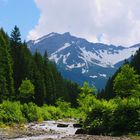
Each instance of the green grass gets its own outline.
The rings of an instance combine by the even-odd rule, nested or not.
[[[127,136],[133,140],[140,140],[140,135],[134,135],[130,134],[132,135]]]

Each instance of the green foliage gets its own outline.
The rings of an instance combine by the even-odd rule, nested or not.
[[[125,99],[117,98],[109,101],[102,100],[100,101],[96,99],[94,105],[93,107],[92,105],[92,110],[88,112],[88,114],[84,122],[84,126],[86,127],[89,126],[87,129],[90,134],[95,134],[112,135],[116,135],[127,134],[131,132],[134,133],[135,131],[139,131],[140,121],[140,100],[137,98],[133,98]]]
[[[78,109],[74,108],[71,108],[71,103],[70,102],[66,102],[60,99],[59,98],[56,102],[57,108],[59,108],[61,111],[61,117],[64,118],[80,118],[81,115],[78,113],[80,113]]]
[[[89,94],[95,94],[96,90],[96,88],[94,87],[90,87],[88,82],[84,82],[82,89],[81,87],[82,93],[83,95],[84,93],[84,97],[85,96]]]
[[[120,134],[129,133],[134,133],[135,131],[139,131],[140,121],[140,99],[136,98],[128,98],[130,99],[125,99],[121,100],[121,99],[116,100],[117,106],[114,112],[113,117],[114,115],[113,120],[114,120],[113,122],[113,126],[112,130],[117,133],[122,133]]]
[[[28,103],[30,104],[25,104],[21,107],[23,108],[21,109],[23,114],[26,119],[30,122],[36,121],[43,120],[42,116],[41,112],[42,113],[40,108],[35,104],[33,103]]]
[[[128,64],[130,63],[126,60],[125,60],[123,65],[117,70],[113,76],[109,78],[104,89],[99,92],[97,97],[100,99],[106,99],[107,100],[112,99],[116,97],[116,91],[115,93],[113,86],[114,88],[114,81],[116,77],[118,74],[119,73],[121,72],[121,67],[122,67],[127,64]]]
[[[138,76],[133,68],[132,68],[127,64],[128,65],[124,65],[121,69],[121,70],[120,74],[119,72],[115,79],[114,82],[114,90],[118,96],[123,97],[128,97],[130,96],[135,92],[140,89],[139,80],[139,74]]]
[[[87,114],[91,109],[94,105],[96,99],[95,96],[96,89],[92,87],[91,88],[87,82],[86,81],[83,85],[83,87],[81,89],[81,93],[79,94],[79,98],[77,99],[79,106],[79,110],[83,113],[82,117],[85,118]]]
[[[36,105],[37,104],[31,102],[27,104],[28,103],[22,104],[19,103],[21,102],[15,102],[5,101],[1,104],[0,105],[0,124],[5,124],[20,123],[31,122],[35,121],[39,122],[45,120],[54,120],[66,118],[75,118],[79,117],[79,113],[78,110],[71,108],[68,107],[69,105],[69,103],[65,103],[63,102],[64,105],[68,105],[67,108],[67,111],[65,111],[66,107],[65,109],[60,105],[62,107],[48,106],[46,103],[44,106],[40,107]]]
[[[13,74],[12,65],[12,60],[10,56],[9,49],[9,43],[8,39],[9,39],[7,35],[3,30],[4,29],[0,29],[0,101],[2,101],[2,99],[8,99],[12,100],[14,95],[14,84],[12,74]]]
[[[137,51],[133,57],[132,56],[132,61],[130,63],[131,66],[134,67],[135,71],[136,69],[137,74],[139,74],[140,76],[140,47],[138,51],[137,49]]]
[[[87,117],[85,121],[85,127],[88,126],[90,126],[88,131],[90,132],[88,133],[94,134],[92,133],[97,134],[109,134],[111,131],[112,121],[113,121],[112,119],[113,113],[116,107],[116,105],[111,101],[106,101],[104,100],[100,101],[96,99],[94,102],[95,102],[93,108],[92,106],[92,110],[89,112],[88,113]]]
[[[35,68],[33,80],[33,84],[35,85],[35,103],[40,106],[42,106],[44,104],[45,100],[45,95],[46,89],[43,76],[43,59],[41,55],[42,54],[40,54],[37,52],[35,52],[34,56]]]
[[[25,122],[25,119],[22,114],[21,110],[21,106],[19,102],[14,102],[4,101],[0,106],[0,122],[11,124],[12,123],[20,123]]]
[[[32,98],[33,100],[34,94],[34,86],[31,82],[30,80],[26,79],[24,81],[23,79],[21,86],[19,88],[19,92],[20,94],[19,96],[22,100],[23,98],[25,102],[26,100],[26,102],[31,100]]]
[[[64,118],[62,117],[62,112],[61,109],[54,106],[45,106],[44,109],[46,108],[47,113],[51,114],[49,116],[50,118],[49,119],[51,119],[51,120],[57,120],[58,119]],[[48,118],[47,119],[48,119]]]
[[[66,102],[60,99],[59,98],[56,102],[56,104],[62,111],[66,112],[71,106],[72,105],[68,102]]]
[[[64,86],[66,91],[68,95],[69,100],[67,101],[70,102],[72,107],[77,107],[78,106],[77,99],[79,95],[79,94],[81,91],[80,87],[81,88],[78,84],[77,84],[67,80],[64,81]]]

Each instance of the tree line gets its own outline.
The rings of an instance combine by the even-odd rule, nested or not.
[[[34,54],[30,52],[25,41],[23,42],[22,42],[20,33],[19,29],[16,25],[11,33],[10,38],[7,34],[1,27],[0,32],[0,103],[4,100],[17,101],[18,99],[22,103],[34,102],[35,103],[39,106],[41,106],[45,103],[49,104],[54,105],[56,101],[60,98],[65,101],[70,102],[71,102],[74,107],[77,105],[76,99],[80,91],[79,85],[63,78],[57,68],[54,62],[49,61],[47,52],[45,52],[43,57],[37,50]]]

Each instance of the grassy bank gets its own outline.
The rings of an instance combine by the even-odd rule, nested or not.
[[[140,135],[136,136],[138,135],[129,135],[128,137],[132,139],[133,140],[140,140]]]

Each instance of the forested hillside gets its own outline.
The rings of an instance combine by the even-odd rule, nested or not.
[[[72,106],[77,106],[76,99],[80,91],[79,86],[75,83],[73,83],[70,81],[65,80],[58,71],[56,67],[55,63],[52,62],[48,60],[48,56],[46,51],[43,57],[37,50],[34,54],[31,54],[31,53],[27,47],[27,46],[26,42],[22,42],[21,40],[19,28],[15,26],[11,33],[10,37],[5,33],[3,29],[0,29],[0,103],[4,100],[8,100],[15,101],[19,100],[22,103],[27,103],[32,101],[33,102],[40,106],[41,106],[45,103],[54,105],[57,99],[61,98],[62,100],[67,101],[72,103]]]
[[[116,97],[116,94],[113,88],[114,82],[114,80],[118,74],[121,70],[121,68],[119,68],[113,76],[109,78],[105,87],[105,89],[101,90],[99,94],[98,95],[99,98],[110,99]],[[127,64],[132,67],[133,67],[136,73],[136,74],[140,75],[140,49],[138,50],[137,50],[134,56],[132,56],[130,61],[127,61],[127,59],[123,65]],[[133,79],[129,79],[131,80],[131,83],[133,83]],[[130,75],[129,74],[126,70],[126,74]],[[140,79],[139,82],[140,84]]]

